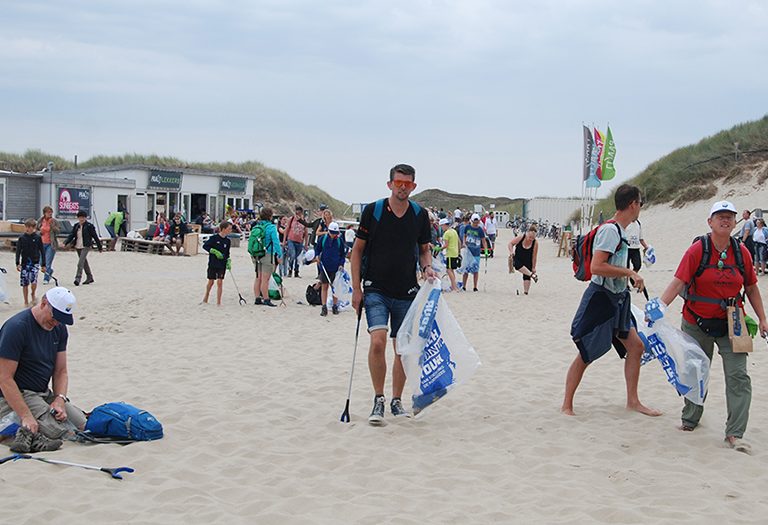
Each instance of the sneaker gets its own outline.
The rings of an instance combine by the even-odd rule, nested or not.
[[[369,424],[376,426],[380,426],[384,424],[385,404],[385,397],[383,395],[374,397],[374,405],[371,413],[368,419]]]
[[[18,453],[29,453],[31,450],[34,434],[30,430],[25,427],[20,427],[17,432],[14,439],[10,447],[10,451]]]
[[[474,287],[473,290],[474,292],[478,292],[478,288]]]
[[[267,299],[262,302],[263,307],[264,306],[271,307],[276,307],[277,305],[273,303],[272,302],[270,299]]]
[[[328,315],[328,310],[326,305],[322,305],[321,310],[320,316],[322,316],[324,317]]]
[[[411,417],[411,415],[404,407],[400,398],[394,398],[391,402],[390,407],[392,415],[396,417]]]
[[[75,285],[73,286],[78,286],[80,285],[80,281],[76,279],[73,284]]]
[[[89,277],[81,284],[86,285],[93,283],[94,281],[95,280],[91,277]]]
[[[254,305],[261,305],[263,301],[261,297],[256,297],[254,303]]]
[[[531,275],[531,279],[536,283],[538,282],[538,277],[536,273],[532,273]]]
[[[63,441],[60,439],[52,439],[47,437],[41,433],[37,433],[33,435],[30,451],[32,452],[53,451],[57,450],[62,447]]]
[[[334,305],[336,304],[332,305],[332,312],[334,315],[338,315],[339,314],[339,310],[338,305]]]

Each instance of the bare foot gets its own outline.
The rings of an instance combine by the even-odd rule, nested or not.
[[[568,408],[564,406],[562,407],[561,408],[561,413],[568,416],[575,416],[575,414],[572,408]]]
[[[645,406],[640,403],[635,404],[637,405],[627,405],[627,410],[636,411],[642,414],[653,417],[661,416],[662,412],[658,410],[650,408]]]

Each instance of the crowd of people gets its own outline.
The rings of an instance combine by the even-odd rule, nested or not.
[[[498,224],[492,210],[483,214],[427,209],[408,199],[416,187],[414,167],[400,163],[389,171],[389,195],[363,208],[358,227],[343,230],[329,208],[321,206],[311,219],[302,206],[295,206],[293,215],[276,218],[269,207],[262,208],[256,216],[228,211],[228,217],[214,227],[205,213],[200,224],[213,231],[202,246],[208,255],[204,304],[216,285],[216,303],[221,305],[225,275],[231,268],[231,235],[238,230],[248,232],[248,250],[254,266],[254,304],[273,308],[272,282],[276,278],[299,278],[301,268],[314,263],[316,284],[309,286],[320,291],[321,316],[339,313],[338,299],[331,291],[337,275],[350,262],[351,306],[360,315],[365,314],[370,339],[368,361],[374,396],[369,424],[384,425],[386,406],[387,338],[395,348],[396,335],[418,290],[420,279],[437,280],[432,258],[443,254],[451,291],[467,290],[470,274],[477,293],[481,257],[494,258]],[[63,359],[67,338],[65,324],[71,324],[75,298],[65,287],[51,288],[37,303],[37,276],[42,271],[45,285],[55,279],[53,267],[61,227],[47,205],[40,220],[28,219],[16,249],[16,265],[27,309],[7,321],[0,332],[0,417],[12,409],[19,415],[24,429],[14,444],[20,450],[47,450],[57,446],[61,422],[69,420],[81,428],[83,415],[67,399],[66,363]],[[724,443],[735,450],[750,453],[752,448],[744,440],[752,394],[745,353],[734,351],[728,332],[726,305],[742,308],[746,298],[757,315],[760,335],[768,335],[768,326],[756,275],[765,273],[768,229],[760,216],[753,219],[747,209],[742,214],[744,223],[734,237],[737,209],[728,200],[713,203],[708,219],[710,230],[687,249],[669,285],[655,304],[660,318],[679,294],[684,298],[681,330],[695,339],[711,361],[716,346],[724,364],[728,411]],[[648,259],[653,250],[644,238],[639,218],[644,202],[639,188],[624,183],[615,192],[616,214],[596,228],[590,266],[592,275],[572,322],[571,333],[577,352],[566,374],[562,414],[574,415],[574,397],[588,367],[613,348],[624,361],[627,409],[653,417],[662,413],[640,402],[638,391],[640,364],[645,347],[630,311],[632,288],[642,292],[646,284],[641,273],[641,249]],[[538,227],[532,224],[508,242],[510,273],[520,272],[525,296],[538,280]],[[74,286],[95,282],[87,257],[91,249],[103,250],[95,228],[84,211],[77,214],[78,220],[62,244],[73,247],[78,255]],[[188,226],[179,213],[169,222],[160,214],[151,238],[169,243],[172,253],[180,254]],[[391,412],[394,417],[410,416],[401,400],[406,377],[397,352],[393,353]],[[704,407],[685,400],[679,429],[688,432],[697,429]],[[108,232],[118,237],[127,219],[124,210],[108,216]],[[463,267],[463,279],[459,283],[455,273]]]

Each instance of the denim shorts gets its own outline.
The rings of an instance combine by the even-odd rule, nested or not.
[[[389,320],[391,330],[390,337],[395,338],[407,312],[412,303],[413,299],[394,299],[377,292],[366,292],[364,296],[364,305],[367,324],[369,333],[377,330],[386,329]]]

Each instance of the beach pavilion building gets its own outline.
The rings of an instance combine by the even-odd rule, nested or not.
[[[102,225],[109,213],[123,208],[129,212],[129,230],[137,230],[147,227],[162,212],[169,218],[179,210],[189,222],[205,211],[215,220],[223,219],[226,204],[238,209],[250,209],[252,205],[255,175],[225,173],[189,168],[171,168],[146,165],[120,165],[108,167],[57,171],[53,170],[39,174],[39,205],[36,212],[38,217],[43,206],[51,205],[57,218],[74,220],[79,209],[86,210],[92,222]]]

